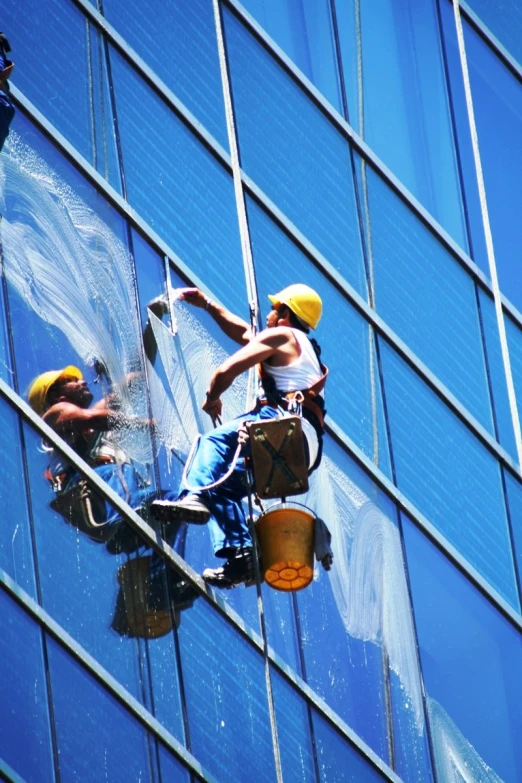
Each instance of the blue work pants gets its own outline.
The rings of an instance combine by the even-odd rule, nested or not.
[[[247,494],[246,474],[244,457],[240,457],[232,474],[225,482],[214,489],[205,491],[204,487],[214,483],[225,475],[231,465],[238,443],[238,430],[243,422],[275,418],[279,413],[277,409],[268,405],[242,415],[201,436],[194,456],[187,472],[186,485],[181,486],[179,498],[190,492],[198,492],[211,514],[208,527],[214,554],[218,557],[229,557],[236,547],[252,547],[252,541],[243,509],[242,501]]]

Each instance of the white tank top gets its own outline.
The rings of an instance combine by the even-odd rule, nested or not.
[[[282,392],[288,392],[308,389],[323,376],[318,358],[308,336],[301,330],[292,328],[292,332],[300,347],[301,351],[300,356],[291,364],[283,366],[276,366],[263,362],[263,370],[266,374],[274,379],[277,389]]]

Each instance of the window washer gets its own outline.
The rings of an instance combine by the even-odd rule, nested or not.
[[[29,402],[34,411],[66,441],[126,503],[136,510],[144,509],[157,495],[142,478],[126,453],[120,449],[112,432],[119,427],[143,428],[152,425],[149,420],[123,414],[117,408],[117,394],[111,394],[92,405],[93,396],[80,370],[72,365],[62,369],[45,372],[36,378],[29,391]],[[120,518],[118,512],[100,496],[89,490],[87,482],[58,452],[51,448],[49,452],[50,460],[47,475],[56,494],[52,506],[70,522],[95,540],[106,542],[109,552],[132,551],[140,545],[140,540]],[[167,490],[165,497],[174,499],[175,494]]]
[[[8,80],[13,69],[14,65],[6,56],[11,50],[8,39],[3,32],[0,32],[0,152],[9,133],[9,127],[14,116],[15,110],[9,94],[9,87]]]
[[[62,369],[45,372],[36,378],[29,391],[29,404],[94,470],[125,502],[147,519],[150,502],[158,496],[142,478],[129,457],[116,443],[114,430],[120,427],[151,427],[152,421],[123,414],[118,408],[118,394],[110,394],[91,406],[93,396],[79,369],[71,365]],[[174,624],[179,625],[179,612],[190,607],[198,595],[189,584],[165,564],[164,560],[155,554],[141,555],[129,560],[119,569],[118,578],[120,585],[112,627],[122,636],[160,637],[170,632]],[[49,448],[50,464],[46,473],[56,494],[51,506],[69,522],[95,541],[104,543],[111,554],[132,553],[146,546],[143,541],[104,498],[91,490],[87,481],[54,449]],[[164,497],[174,499],[176,494],[165,490]]]
[[[215,556],[227,559],[222,567],[204,570],[203,577],[208,584],[223,588],[231,588],[254,579],[254,567],[252,541],[241,502],[247,494],[244,459],[239,459],[227,480],[215,488],[205,492],[204,488],[222,478],[231,464],[240,436],[239,431],[246,422],[277,418],[283,410],[293,409],[295,400],[299,399],[306,453],[310,472],[318,466],[321,458],[324,412],[324,387],[327,372],[320,360],[320,347],[309,336],[309,330],[317,328],[322,312],[322,301],[314,290],[303,284],[293,284],[269,298],[273,306],[266,319],[267,328],[255,336],[246,322],[207,298],[199,289],[191,288],[181,290],[180,298],[192,305],[206,309],[224,333],[243,346],[220,366],[213,375],[202,408],[216,424],[222,413],[221,395],[227,390],[235,378],[255,365],[260,363],[263,389],[254,409],[202,436],[186,473],[186,483],[190,491],[182,486],[178,499],[174,502],[167,498],[153,502],[152,511],[167,522],[176,519],[199,524],[209,523],[209,530]]]

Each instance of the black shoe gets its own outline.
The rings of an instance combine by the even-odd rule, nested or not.
[[[180,522],[182,521],[195,524],[206,524],[210,517],[210,511],[197,494],[191,493],[177,501],[171,501],[164,499],[154,500],[151,505],[151,511],[154,517],[162,522]]]
[[[249,548],[238,548],[235,552],[226,562],[224,566],[214,569],[205,569],[202,576],[205,582],[211,586],[226,589],[233,588],[243,583],[248,586],[255,582],[255,575],[253,555],[253,550],[250,546]]]

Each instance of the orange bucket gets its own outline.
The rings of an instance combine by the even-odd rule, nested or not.
[[[313,578],[314,538],[314,515],[307,508],[284,504],[266,512],[257,520],[256,529],[265,581],[272,588],[283,591],[298,591],[309,585]]]

